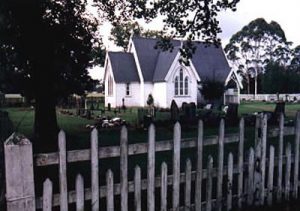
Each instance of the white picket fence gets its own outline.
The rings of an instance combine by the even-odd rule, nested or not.
[[[265,102],[272,101],[277,101],[278,99],[278,98],[277,94],[257,94],[255,97],[254,94],[240,94],[240,100],[243,101],[267,101]],[[300,101],[300,93],[296,94],[279,94],[279,98],[280,100],[289,101],[294,101],[296,98],[296,101]]]
[[[284,128],[284,117],[281,115],[279,127],[275,130],[267,131],[267,116],[258,116],[256,121],[255,140],[245,140],[255,142],[255,148],[244,150],[244,119],[240,121],[238,134],[225,135],[224,119],[220,123],[218,136],[203,138],[203,122],[199,121],[197,138],[181,139],[181,127],[179,123],[174,125],[173,140],[167,141],[156,141],[154,124],[149,127],[147,143],[128,144],[128,136],[126,127],[122,127],[121,131],[120,146],[98,147],[98,133],[95,128],[91,134],[91,149],[66,151],[66,141],[65,134],[62,130],[58,136],[59,152],[37,154],[33,155],[30,141],[25,138],[21,138],[17,141],[13,141],[14,137],[10,137],[5,144],[6,188],[7,211],[14,211],[22,210],[31,211],[38,209],[47,210],[59,206],[60,210],[67,211],[70,203],[76,203],[76,210],[83,210],[88,200],[92,211],[105,209],[111,211],[115,210],[116,201],[115,196],[120,194],[120,210],[125,211],[129,210],[142,211],[142,192],[147,189],[147,211],[160,210],[164,211],[169,210],[228,210],[255,205],[272,205],[275,200],[279,202],[283,200],[295,199],[298,197],[299,175],[300,113],[298,113],[296,128]],[[59,165],[59,193],[53,193],[53,183],[47,178],[43,184],[43,196],[36,196],[33,172],[33,166],[47,166],[50,165]],[[75,190],[68,190],[67,183],[67,164],[82,161],[91,161],[91,187],[85,187],[83,175],[77,174]],[[108,170],[106,174],[106,185],[99,186],[99,167],[101,167],[101,159],[120,157],[120,181],[117,185],[114,181],[113,170]],[[141,169],[138,165],[133,169],[128,169],[128,157],[140,154],[147,154],[147,178],[142,178]],[[172,163],[162,162],[161,169],[155,169],[156,152],[173,151]],[[189,148],[196,148],[197,157],[196,166],[192,166],[191,160],[181,161],[181,150]],[[208,157],[207,166],[203,162],[203,154],[205,146],[218,145],[217,160],[213,160],[213,155]],[[278,149],[271,146],[267,150],[267,137],[278,137]],[[224,150],[224,145],[229,143],[237,143],[236,149],[225,155]],[[293,146],[284,140],[285,135],[295,135]],[[134,181],[128,181],[128,171],[134,171]],[[155,206],[155,197],[160,197],[160,204]],[[181,173],[179,165],[185,165],[185,171]],[[129,207],[129,200],[134,200],[134,207]],[[172,165],[172,173],[168,172],[168,165]],[[160,176],[155,177],[155,171],[160,171]],[[100,198],[106,198],[106,202],[101,201]],[[129,197],[129,193],[134,193],[133,197]],[[168,195],[170,191],[172,188],[172,196]],[[278,177],[274,177],[275,170]],[[204,188],[206,194],[202,195]],[[180,193],[184,193],[182,198]]]

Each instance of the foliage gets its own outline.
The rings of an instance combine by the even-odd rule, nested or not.
[[[129,22],[135,19],[142,19],[149,22],[159,16],[163,22],[163,31],[167,33],[168,31],[168,37],[172,39],[186,37],[190,40],[204,40],[208,42],[218,43],[221,41],[216,37],[221,31],[217,17],[218,13],[222,10],[230,9],[236,11],[236,6],[239,0],[220,0],[212,1],[202,0],[180,1],[165,1],[167,0],[157,1],[150,0],[142,1],[134,1],[112,0],[105,1],[101,0],[95,0],[95,5],[101,9],[102,15],[112,22],[115,23]],[[187,46],[183,46],[184,50],[181,56],[186,57],[191,56]],[[163,42],[164,46],[169,46],[171,42]]]
[[[294,71],[299,73],[300,71],[300,45],[298,46],[296,46],[293,50],[293,57],[291,61],[290,68]]]
[[[300,74],[296,72],[289,68],[287,68],[283,66],[278,63],[269,63],[266,67],[266,73],[263,75],[262,80],[262,91],[269,94],[274,93],[272,94],[279,93],[299,93],[300,91],[300,83],[299,85],[300,78]]]
[[[161,38],[163,32],[161,31],[150,30],[146,30],[137,23],[139,22],[125,22],[123,23],[115,23],[112,29],[111,30],[111,36],[108,38],[113,41],[116,45],[122,47],[126,52],[129,42],[130,36],[136,35],[138,36],[142,36],[148,38]]]
[[[206,80],[201,83],[202,87],[201,86],[200,91],[203,96],[205,100],[207,100],[211,101],[220,99],[223,96],[225,88],[224,84],[222,82],[214,80]]]
[[[287,42],[284,31],[278,23],[274,21],[267,23],[263,18],[259,18],[252,21],[231,37],[229,44],[225,46],[225,51],[230,62],[233,67],[243,78],[247,82],[248,86],[248,94],[250,91],[249,85],[250,81],[250,78],[255,78],[255,82],[258,75],[264,72],[265,65],[267,65],[270,61],[279,63],[282,65],[286,65],[289,60],[291,54],[290,47],[291,43]]]
[[[56,139],[57,123],[55,107],[58,98],[72,93],[81,94],[92,87],[94,81],[89,77],[87,69],[93,65],[102,61],[103,49],[97,33],[98,23],[87,11],[87,0],[73,0],[39,1],[34,0],[20,1],[2,0],[0,7],[0,68],[6,71],[5,77],[12,78],[17,81],[18,89],[27,96],[35,99],[35,130],[36,140],[50,141]],[[98,7],[101,18],[115,23],[129,21],[135,19],[142,19],[149,21],[160,15],[164,20],[164,29],[170,32],[170,37],[187,37],[192,40],[197,38],[212,42],[218,42],[217,35],[220,31],[217,13],[221,10],[230,9],[235,10],[238,0],[224,0],[208,1],[204,0],[182,1],[152,1],[94,0],[93,5]]]
[[[0,40],[1,56],[0,64],[2,69],[11,72],[17,76],[19,88],[25,94],[33,94],[35,98],[40,87],[48,84],[52,89],[56,96],[67,95],[71,93],[77,93],[81,94],[93,85],[93,81],[88,75],[87,68],[95,64],[101,63],[104,58],[104,52],[101,41],[98,38],[96,33],[98,22],[90,17],[85,17],[88,15],[84,4],[81,0],[71,1],[54,1],[42,3],[31,0],[24,2],[9,1],[4,0],[0,7],[1,13],[0,32],[1,36]]]
[[[59,0],[55,1],[41,1],[29,0],[25,2],[21,1],[2,0],[0,7],[0,64],[3,75],[1,75],[2,81],[8,78],[14,80],[13,88],[27,97],[35,99],[35,131],[37,140],[47,140],[55,137],[57,130],[55,107],[58,98],[67,96],[73,93],[82,94],[87,90],[91,89],[96,81],[92,80],[88,74],[87,69],[93,65],[98,64],[104,54],[101,41],[98,37],[97,31],[98,23],[95,18],[90,17],[86,9],[86,2],[80,0],[68,1]],[[2,86],[6,91],[12,89],[8,86]]]

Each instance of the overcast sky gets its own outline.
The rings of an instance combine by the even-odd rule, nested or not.
[[[221,13],[219,15],[220,26],[223,32],[220,35],[221,40],[222,38],[223,45],[227,43],[231,36],[238,31],[244,26],[254,19],[261,17],[265,19],[269,22],[272,20],[280,24],[282,28],[286,34],[287,40],[293,42],[295,46],[300,45],[300,0],[241,0],[238,4],[236,12],[232,12],[228,10]],[[113,45],[113,43],[108,41],[109,36],[111,27],[108,23],[104,23],[104,24],[101,28],[101,34],[102,34],[104,43],[109,50],[122,50]],[[103,69],[98,67],[91,71],[90,72],[91,76],[98,79],[103,77]],[[142,27],[146,28],[160,30],[162,25],[160,21],[156,21]]]

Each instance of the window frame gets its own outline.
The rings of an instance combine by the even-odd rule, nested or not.
[[[130,83],[126,83],[125,88],[125,96],[131,96],[131,94]]]
[[[174,96],[177,97],[188,97],[190,93],[189,88],[190,85],[189,84],[190,82],[188,73],[186,73],[183,67],[179,67],[181,68],[177,69],[173,82],[174,82],[174,87],[173,85],[174,92]]]

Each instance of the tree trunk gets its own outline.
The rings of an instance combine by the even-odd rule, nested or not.
[[[250,94],[250,78],[248,74],[247,77],[247,94]]]
[[[57,143],[58,128],[56,114],[56,101],[54,95],[49,93],[50,92],[45,92],[41,93],[38,93],[35,100],[36,100],[35,107],[34,136],[35,144],[36,149],[41,150],[45,150],[56,149]]]
[[[254,99],[256,99],[257,93],[257,74],[254,79],[255,79],[254,83],[255,81],[254,94]]]

